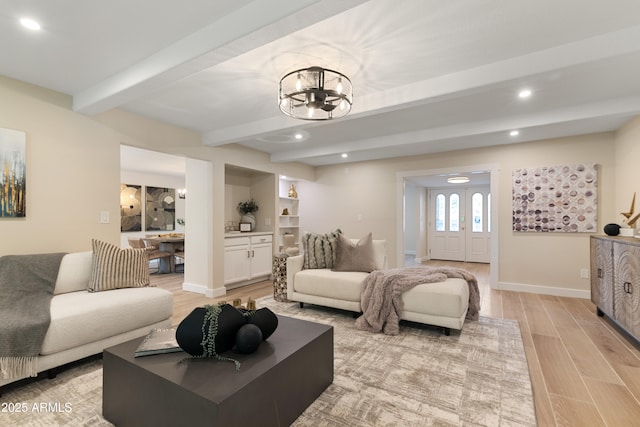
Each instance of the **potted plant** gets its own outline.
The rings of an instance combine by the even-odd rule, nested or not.
[[[241,216],[240,223],[249,223],[250,225],[251,231],[254,231],[256,222],[255,219],[254,212],[258,211],[259,207],[253,198],[249,200],[238,203],[237,209]]]

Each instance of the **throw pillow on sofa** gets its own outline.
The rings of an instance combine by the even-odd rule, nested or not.
[[[112,244],[94,239],[92,239],[93,250],[91,272],[88,288],[88,292],[96,292],[122,288],[150,286],[149,268],[148,252],[144,249],[122,249]]]
[[[305,233],[302,238],[304,257],[303,269],[315,269],[332,268],[334,264],[337,244],[337,239],[343,232],[339,229],[323,235],[312,233]]]
[[[335,271],[348,271],[371,272],[376,269],[372,233],[369,233],[355,244],[348,238],[343,235],[339,236],[337,242],[336,258],[333,269]]]

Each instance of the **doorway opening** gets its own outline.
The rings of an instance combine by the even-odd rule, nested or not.
[[[490,264],[490,287],[496,287],[498,280],[498,215],[496,215],[499,197],[498,176],[499,168],[494,164],[463,167],[397,172],[397,210],[399,220],[397,226],[397,249],[396,258],[398,266],[409,265],[433,259],[451,260]],[[447,183],[447,178],[455,175],[463,175],[470,178],[470,182],[461,184],[451,185]]]

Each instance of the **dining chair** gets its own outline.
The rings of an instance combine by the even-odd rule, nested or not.
[[[170,253],[159,250],[159,242],[156,244],[154,244],[153,239],[129,238],[128,240],[131,247],[139,249],[145,249],[148,255],[150,264],[155,260],[156,268],[156,272],[160,272],[160,263],[161,259],[168,258],[172,257]]]
[[[177,248],[174,254],[174,256],[176,263],[176,272],[177,270],[178,265],[182,265],[182,272],[184,272],[185,254],[184,250],[184,246]]]

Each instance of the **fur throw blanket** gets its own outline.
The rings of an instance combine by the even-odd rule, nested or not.
[[[399,331],[399,323],[404,307],[402,298],[403,293],[420,284],[440,282],[444,281],[448,278],[461,278],[467,281],[469,288],[469,306],[466,318],[472,320],[478,320],[480,305],[480,296],[476,278],[470,273],[463,269],[448,267],[407,267],[385,270],[377,270],[369,274],[364,280],[361,295],[361,305],[363,313],[356,321],[356,327],[361,330],[376,332],[383,332],[388,335],[397,335]]]
[[[54,254],[12,255],[0,257],[0,310],[2,320],[0,324],[0,379],[17,379],[38,374],[37,358],[50,323],[50,305],[63,253]]]

